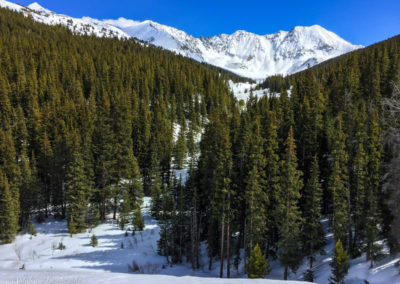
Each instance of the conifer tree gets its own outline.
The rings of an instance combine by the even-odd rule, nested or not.
[[[176,169],[182,169],[185,163],[185,159],[187,151],[186,141],[185,128],[185,123],[186,125],[185,121],[180,127],[180,129],[174,149],[174,164]]]
[[[333,164],[331,169],[331,173],[328,182],[328,189],[332,196],[332,204],[333,210],[332,223],[332,227],[335,240],[341,240],[342,243],[347,244],[347,233],[349,219],[348,211],[349,197],[347,164],[348,160],[348,155],[345,149],[345,135],[342,129],[342,118],[340,114],[335,120],[333,127],[333,133],[331,137],[332,141],[331,144],[331,152],[333,160]]]
[[[249,260],[246,264],[246,272],[249,278],[255,279],[256,278],[263,278],[270,273],[271,270],[268,264],[267,260],[262,253],[260,248],[258,244],[256,244],[251,252],[249,259]]]
[[[316,253],[321,250],[325,242],[323,229],[320,220],[322,216],[321,212],[322,210],[322,188],[319,179],[319,169],[317,156],[315,156],[311,167],[308,181],[305,187],[303,200],[304,200],[303,222],[302,231],[303,249],[309,260],[308,277],[308,281],[313,281],[313,275],[312,271],[314,258]]]
[[[251,250],[256,244],[265,244],[266,214],[266,209],[268,198],[266,194],[264,174],[265,160],[263,153],[263,146],[264,142],[261,136],[260,121],[256,118],[253,128],[253,135],[251,148],[250,152],[249,163],[250,170],[247,178],[244,198],[247,202],[246,211],[246,248],[248,254]]]
[[[367,188],[365,196],[366,212],[365,210],[366,222],[366,259],[370,261],[370,266],[372,267],[381,249],[381,247],[376,243],[378,235],[378,228],[379,218],[378,205],[380,185],[380,168],[382,152],[382,144],[380,140],[380,133],[378,121],[378,113],[376,109],[372,109],[370,115],[368,126],[368,136],[367,149],[368,153],[367,176]]]
[[[301,180],[302,174],[300,170],[298,170],[295,142],[292,129],[291,127],[285,145],[285,151],[282,162],[281,171],[281,190],[279,194],[278,204],[276,205],[280,213],[279,228],[280,235],[279,246],[280,250],[279,254],[279,258],[284,268],[284,279],[287,280],[289,269],[296,271],[301,261],[302,256],[300,235],[301,215],[298,205],[300,197],[300,190],[303,185],[302,178]]]
[[[84,165],[82,157],[78,150],[75,150],[72,156],[72,160],[68,165],[66,177],[67,179],[66,184],[67,204],[67,212],[68,230],[71,235],[82,232],[86,229],[86,222],[88,206],[88,197],[91,189],[84,171]]]
[[[6,243],[12,242],[16,235],[18,230],[18,217],[15,213],[14,207],[14,203],[7,177],[0,168],[0,241]]]
[[[349,268],[348,256],[346,251],[345,251],[341,242],[340,239],[336,242],[333,260],[331,264],[332,270],[332,275],[330,279],[330,284],[344,284],[345,282],[344,280]]]
[[[18,221],[20,216],[20,189],[22,178],[20,169],[17,163],[17,155],[13,140],[11,130],[4,131],[0,128],[0,168],[4,174],[7,179],[7,185],[9,186],[3,188],[7,188],[7,192],[11,195],[10,204],[6,204],[8,210],[12,211],[8,213],[11,218],[9,221],[11,228],[11,232],[7,233],[9,240],[12,240],[10,233],[15,230],[16,233],[19,229],[18,225]],[[5,128],[8,129],[7,125]],[[8,200],[8,196],[6,199]]]
[[[271,248],[276,246],[277,244],[279,232],[278,231],[279,224],[278,220],[280,220],[279,215],[280,213],[275,206],[275,205],[279,199],[280,185],[280,165],[279,148],[277,130],[277,124],[276,113],[273,111],[267,111],[267,120],[265,123],[266,127],[264,152],[266,157],[265,168],[265,180],[267,193],[269,200],[266,208],[267,218],[267,224],[266,228],[267,232],[267,249],[268,253]]]
[[[363,141],[359,141],[357,148],[356,155],[353,162],[353,192],[354,198],[353,212],[354,234],[353,243],[349,249],[351,253],[352,257],[358,256],[361,252],[365,232],[365,224],[366,220],[365,215],[365,199],[366,179],[367,175],[366,170],[366,154],[364,150]]]
[[[162,201],[162,187],[161,180],[158,176],[154,179],[151,194],[152,192],[151,197],[152,197],[151,202],[151,207],[150,211],[153,218],[158,219],[161,211]]]
[[[94,168],[95,176],[95,187],[96,187],[94,199],[98,205],[100,214],[100,220],[104,221],[106,216],[107,201],[111,196],[111,185],[113,182],[115,176],[113,172],[115,168],[115,149],[113,146],[114,134],[112,130],[112,121],[110,117],[110,100],[107,93],[104,93],[98,106],[98,114],[92,139],[93,147]]]
[[[168,263],[172,263],[171,257],[173,253],[173,236],[174,232],[172,230],[173,221],[175,217],[175,206],[173,198],[170,189],[167,188],[166,184],[164,184],[162,193],[161,198],[161,211],[159,217],[160,237],[157,243],[158,245],[158,253],[163,256],[165,256]]]

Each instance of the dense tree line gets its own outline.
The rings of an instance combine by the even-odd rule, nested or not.
[[[224,80],[229,78],[230,73],[224,71],[222,79],[217,71],[197,62],[154,47],[146,47],[134,40],[122,40],[89,36],[75,36],[64,27],[43,25],[7,9],[0,9],[0,209],[1,213],[0,228],[2,241],[11,242],[18,230],[27,228],[34,212],[42,219],[51,213],[67,219],[69,232],[73,234],[83,231],[89,225],[104,220],[110,211],[121,227],[130,224],[139,229],[143,227],[140,205],[144,194],[150,195],[158,185],[172,187],[171,169],[183,167],[187,151],[193,154],[197,151],[194,140],[206,121],[208,114],[220,109],[229,109],[233,98]],[[181,129],[176,142],[174,136],[174,129]],[[238,80],[237,76],[231,74],[233,80]]]
[[[263,83],[280,93],[258,99],[251,96],[244,106],[234,99],[224,80],[241,79],[228,73],[218,74],[218,70],[154,47],[144,47],[135,41],[75,36],[62,27],[50,27],[37,23],[2,8],[0,15],[0,216],[1,241],[10,242],[19,229],[28,227],[33,212],[46,217],[51,211],[68,220],[68,227],[71,234],[83,231],[88,224],[104,220],[108,212],[117,218],[122,229],[130,222],[137,230],[144,226],[139,210],[143,194],[153,196],[152,214],[160,223],[159,254],[164,255],[171,264],[189,260],[194,270],[200,267],[201,242],[206,242],[210,270],[219,260],[220,276],[231,276],[231,269],[239,270],[239,262],[246,261],[246,273],[253,277],[266,275],[269,271],[267,260],[278,259],[284,267],[284,278],[297,269],[304,258],[308,261],[307,279],[312,281],[315,256],[323,249],[325,242],[321,218],[327,215],[336,242],[333,283],[341,283],[348,268],[348,257],[356,258],[364,252],[372,267],[380,254],[379,240],[385,240],[394,253],[399,249],[398,208],[393,201],[399,199],[396,173],[398,158],[398,120],[393,119],[396,98],[392,82],[400,81],[400,37],[396,37],[287,77],[276,76]],[[188,168],[189,177],[186,183],[177,170]],[[196,138],[202,131],[201,142],[196,144]]]
[[[388,128],[384,101],[394,93],[393,82],[400,81],[400,37],[396,37],[378,44],[340,57],[330,62],[288,77],[273,77],[265,82],[271,88],[281,87],[278,95],[257,99],[251,95],[245,106],[237,103],[228,111],[221,109],[210,117],[200,144],[200,157],[192,170],[184,192],[185,208],[179,210],[184,216],[186,242],[171,242],[170,247],[185,251],[194,268],[199,267],[199,243],[207,240],[209,261],[209,268],[213,268],[213,261],[219,260],[221,277],[230,277],[231,264],[236,270],[241,260],[249,263],[249,275],[255,275],[254,267],[260,267],[260,275],[264,275],[265,268],[258,264],[261,258],[279,259],[285,270],[284,278],[288,278],[288,273],[297,269],[303,259],[307,259],[309,267],[304,277],[312,282],[315,256],[323,250],[325,241],[321,218],[327,216],[336,244],[332,283],[342,283],[348,267],[347,257],[355,258],[363,254],[372,267],[381,254],[381,240],[385,241],[394,253],[398,250],[398,209],[393,199],[398,200],[396,166],[398,159],[398,145],[384,147]],[[398,141],[398,118],[390,135],[393,142]],[[170,211],[174,212],[179,200],[176,195]],[[259,246],[263,256],[252,251]],[[249,258],[250,254],[258,255],[257,259]],[[399,113],[392,110],[392,119]],[[177,233],[173,230],[169,230],[172,235]]]

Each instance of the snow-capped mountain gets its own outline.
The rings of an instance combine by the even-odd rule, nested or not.
[[[205,37],[196,38],[182,31],[150,21],[138,22],[132,21],[129,26],[127,20],[121,18],[117,20],[105,20],[105,22],[116,26],[131,36],[200,61],[215,65],[243,76],[258,79],[277,74],[290,74],[300,71],[329,59],[362,47],[354,45],[320,26],[316,25],[308,27],[297,26],[290,31],[280,31],[274,34],[266,35],[260,35],[240,30],[230,35],[223,34],[212,37]]]
[[[57,14],[44,8],[37,3],[33,3],[26,7],[3,0],[0,0],[0,7],[5,7],[22,12],[26,15],[31,15],[36,21],[52,25],[59,24],[66,26],[74,32],[80,34],[94,34],[98,36],[125,38],[133,37],[149,43],[172,51],[182,55],[226,69],[240,75],[256,79],[261,79],[274,74],[290,74],[300,71],[329,59],[362,47],[358,45],[354,45],[320,26],[316,25],[305,27],[298,26],[289,31],[280,31],[274,34],[266,35],[260,35],[240,30],[230,35],[222,34],[216,36],[196,38],[178,29],[160,24],[149,20],[140,22],[122,18],[115,20],[99,20],[87,17],[79,18],[73,18],[66,15]]]
[[[3,7],[20,12],[27,16],[31,16],[35,21],[43,23],[50,25],[62,25],[67,27],[75,33],[80,34],[85,34],[89,35],[93,34],[100,37],[107,37],[130,38],[130,36],[125,33],[120,29],[101,21],[94,19],[86,17],[81,18],[81,19],[68,16],[67,15],[57,14],[43,7],[35,2],[31,4],[26,7],[19,4],[17,4],[3,0],[0,0],[0,7]]]

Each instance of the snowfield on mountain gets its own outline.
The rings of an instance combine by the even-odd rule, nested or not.
[[[191,58],[217,66],[242,76],[254,79],[260,79],[277,74],[292,74],[332,58],[352,51],[362,47],[351,43],[318,25],[306,27],[298,26],[289,31],[280,31],[276,33],[267,35],[258,35],[250,32],[239,30],[230,35],[222,34],[216,36],[196,38],[180,30],[148,20],[140,22],[123,18],[103,20],[99,20],[88,17],[75,18],[55,13],[41,6],[35,2],[26,7],[3,0],[0,0],[0,7],[6,7],[32,16],[35,21],[51,25],[61,24],[78,34],[92,34],[102,37],[135,38]]]

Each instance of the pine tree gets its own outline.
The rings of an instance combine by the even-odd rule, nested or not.
[[[134,209],[132,221],[132,224],[134,228],[134,230],[141,231],[144,229],[145,225],[145,223],[142,215],[141,210],[140,204],[137,204],[135,209]]]
[[[312,271],[313,267],[313,262],[315,258],[315,254],[320,251],[325,243],[323,228],[320,222],[322,215],[321,213],[322,209],[322,188],[319,179],[319,169],[317,156],[315,156],[311,167],[308,181],[305,187],[303,200],[304,200],[303,224],[302,231],[303,249],[309,260],[308,280],[313,282],[313,275]]]
[[[72,156],[72,161],[68,165],[66,177],[67,177],[66,185],[67,203],[68,204],[67,211],[68,230],[71,235],[82,232],[86,229],[86,222],[88,206],[88,197],[91,189],[84,171],[84,165],[82,157],[80,153],[76,149]]]
[[[94,201],[98,204],[100,216],[100,220],[104,221],[106,217],[107,200],[111,197],[111,185],[114,181],[115,155],[115,149],[113,145],[114,135],[112,128],[112,121],[110,117],[110,100],[108,94],[104,92],[98,106],[98,114],[92,139],[93,147],[94,166],[95,178],[95,185],[96,189],[94,193]]]
[[[356,155],[353,162],[353,192],[354,198],[353,212],[354,234],[353,242],[352,247],[350,251],[352,256],[355,257],[360,255],[363,241],[365,233],[365,224],[366,220],[365,215],[365,195],[366,179],[367,175],[366,170],[366,154],[364,150],[363,141],[360,141],[357,148]]]
[[[174,149],[174,160],[175,168],[178,169],[182,169],[185,163],[185,159],[187,151],[186,141],[185,128],[186,123],[184,122],[180,127],[179,133],[177,139]]]
[[[8,243],[12,242],[17,233],[18,229],[18,217],[15,213],[14,207],[14,203],[7,178],[0,168],[0,233],[0,241],[5,242],[3,243]]]
[[[332,270],[332,275],[330,279],[330,284],[343,284],[345,283],[344,279],[348,272],[349,266],[348,257],[347,253],[343,248],[340,238],[336,243],[335,247],[333,260],[331,264]]]
[[[161,180],[158,176],[154,179],[151,194],[151,198],[152,196],[151,203],[151,207],[150,211],[153,218],[158,219],[161,211],[162,203],[162,189]]]
[[[266,228],[267,232],[267,250],[270,254],[270,249],[276,246],[277,244],[279,232],[279,215],[280,213],[275,206],[275,205],[279,199],[280,185],[280,165],[279,148],[277,132],[277,124],[276,113],[273,111],[268,111],[267,116],[267,121],[265,122],[266,128],[266,132],[264,135],[265,139],[264,154],[266,158],[265,169],[265,180],[267,193],[269,201],[266,207],[267,219],[267,224]]]
[[[386,217],[383,222],[386,238],[390,247],[391,253],[395,253],[400,251],[400,206],[398,206],[400,202],[400,175],[398,174],[400,171],[400,122],[398,119],[398,113],[400,109],[400,83],[395,85],[395,90],[392,95],[385,103],[386,110],[385,115],[385,122],[389,127],[385,134],[385,142],[388,154],[387,160],[385,163],[385,171],[386,175],[385,180],[385,184],[386,192],[384,196],[388,206],[387,210],[384,212]]]
[[[252,142],[249,158],[249,164],[250,170],[247,178],[244,198],[247,202],[246,211],[246,234],[245,236],[247,253],[249,253],[255,244],[261,244],[263,248],[265,243],[266,224],[265,223],[267,219],[266,210],[268,199],[266,194],[264,172],[265,162],[265,158],[263,154],[263,146],[264,142],[261,136],[260,122],[257,118],[252,129],[253,136],[251,140]]]
[[[158,254],[166,257],[167,263],[172,263],[171,257],[173,253],[173,234],[176,232],[173,232],[172,227],[175,216],[175,204],[170,189],[169,190],[165,184],[164,185],[161,197],[161,211],[158,222],[160,227],[160,237],[157,243],[158,247]]]
[[[367,248],[366,259],[370,261],[370,266],[372,267],[381,249],[381,247],[376,243],[379,231],[378,230],[379,218],[378,205],[380,185],[380,168],[382,152],[382,144],[380,140],[380,133],[378,121],[378,113],[376,109],[371,109],[370,118],[368,128],[368,136],[367,149],[368,153],[367,176],[367,188],[365,196],[365,202],[366,208],[365,212],[366,220],[366,240]]]
[[[14,235],[19,229],[18,222],[20,215],[20,189],[22,178],[20,169],[17,163],[17,155],[13,140],[11,131],[4,131],[0,128],[0,168],[5,176],[6,180],[3,177],[3,191],[5,192],[3,198],[3,208],[9,211],[4,215],[9,217],[9,227],[4,238],[4,240],[8,242],[12,240]]]
[[[270,273],[271,270],[268,264],[267,260],[262,253],[260,248],[258,244],[256,244],[251,252],[249,259],[249,260],[246,264],[246,268],[245,270],[248,276],[248,278],[256,279],[257,278],[263,278]]]
[[[348,210],[349,200],[348,175],[347,167],[348,155],[345,149],[345,135],[342,129],[342,117],[339,115],[336,119],[333,125],[333,134],[331,134],[332,143],[331,148],[331,152],[333,160],[330,176],[328,182],[328,189],[332,196],[333,214],[332,219],[332,227],[335,240],[341,240],[342,243],[347,244],[347,234],[349,218]]]
[[[284,279],[287,280],[289,268],[296,271],[301,261],[302,256],[301,251],[300,231],[301,219],[301,213],[299,209],[298,204],[300,197],[300,190],[303,185],[302,178],[301,180],[302,174],[300,170],[298,170],[297,162],[295,141],[293,135],[293,130],[291,127],[285,145],[286,147],[282,163],[281,172],[282,176],[281,183],[281,189],[277,206],[280,213],[279,228],[280,235],[279,246],[280,250],[279,255],[280,260],[285,269],[284,272]]]
[[[98,243],[98,239],[97,239],[96,235],[93,234],[91,238],[90,245],[93,247],[97,247]]]

